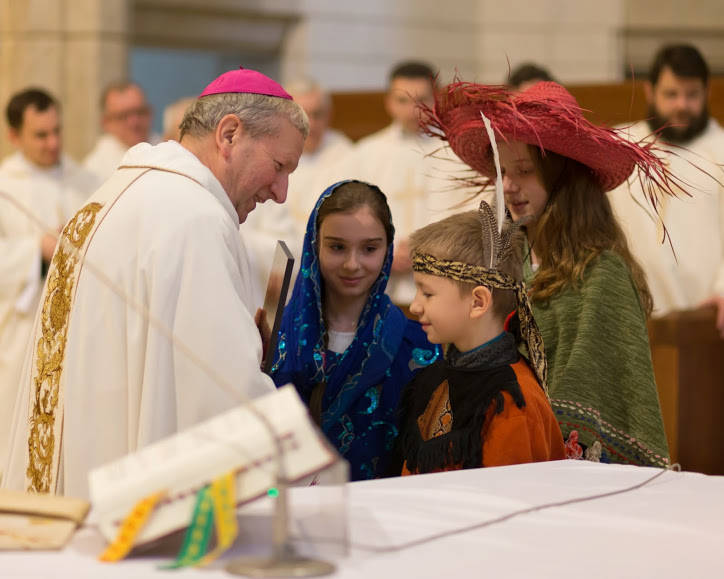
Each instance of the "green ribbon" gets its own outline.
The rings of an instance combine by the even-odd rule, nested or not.
[[[198,492],[191,525],[187,529],[181,549],[174,562],[158,567],[168,570],[197,565],[205,555],[208,547],[214,520],[214,503],[209,484]]]

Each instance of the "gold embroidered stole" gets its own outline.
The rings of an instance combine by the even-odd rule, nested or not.
[[[64,412],[64,385],[63,366],[71,312],[79,279],[88,245],[98,227],[109,210],[134,181],[151,169],[146,167],[138,168],[133,167],[117,171],[72,218],[62,231],[59,243],[50,265],[43,294],[41,309],[36,319],[28,418],[28,450],[25,483],[27,492],[55,494],[57,490],[62,442],[62,432]]]

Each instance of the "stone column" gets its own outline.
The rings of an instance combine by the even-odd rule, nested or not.
[[[100,117],[99,100],[103,87],[111,81],[127,77],[132,0],[0,0],[0,106],[3,114],[0,123],[0,157],[10,153],[11,149],[5,137],[7,129],[4,111],[11,94],[30,86],[36,86],[48,90],[60,100],[63,109],[64,151],[80,160],[92,146],[100,131]]]

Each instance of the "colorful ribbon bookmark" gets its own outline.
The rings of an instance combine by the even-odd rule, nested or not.
[[[217,546],[213,551],[205,556],[198,564],[206,565],[212,562],[230,548],[237,536],[238,530],[236,515],[235,484],[235,477],[232,471],[212,481],[211,492],[214,504],[214,514],[216,525]]]
[[[191,523],[187,529],[181,549],[174,562],[160,566],[160,569],[176,569],[197,564],[203,557],[207,549],[213,525],[213,500],[210,490],[210,485],[206,485],[198,492]]]
[[[212,562],[225,552],[233,543],[238,533],[235,506],[235,476],[232,471],[212,481],[210,486],[205,487],[199,493],[192,521],[187,531],[183,545],[175,561],[171,564],[161,567],[165,569],[176,569],[188,566],[199,566],[206,565]],[[215,522],[217,546],[213,551],[205,555],[211,534],[212,522],[215,518]]]
[[[161,498],[167,494],[165,490],[153,494],[141,500],[135,505],[128,516],[122,522],[115,540],[109,545],[99,557],[99,560],[106,562],[116,562],[123,559],[131,550],[140,531],[146,523]]]

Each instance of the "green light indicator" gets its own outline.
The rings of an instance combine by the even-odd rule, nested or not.
[[[276,488],[273,487],[268,490],[268,496],[274,498],[279,496],[279,490]]]

